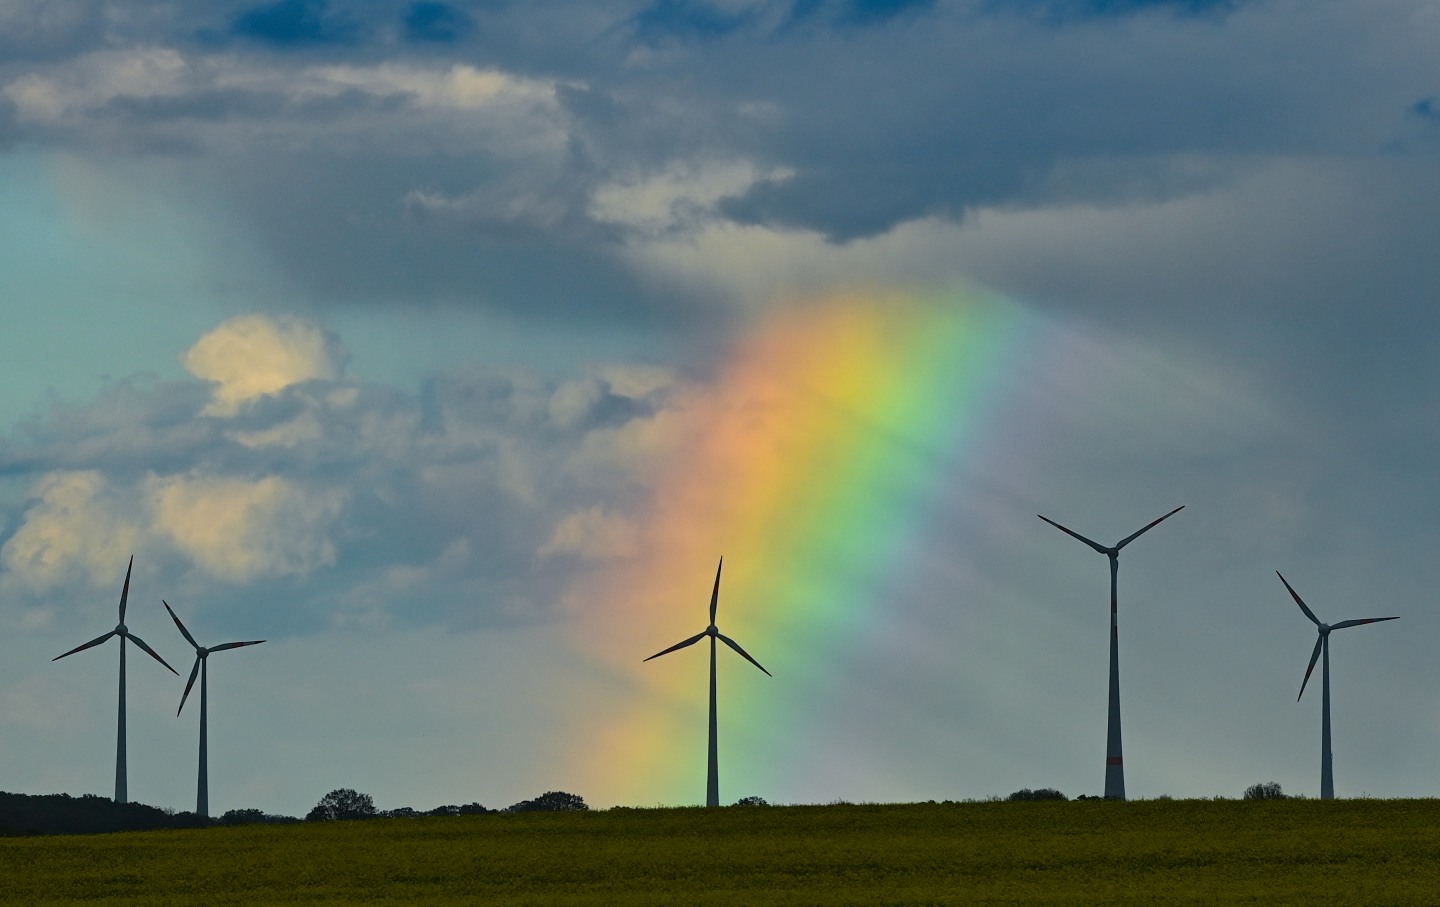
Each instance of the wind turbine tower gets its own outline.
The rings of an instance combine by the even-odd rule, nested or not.
[[[188,679],[177,714],[179,715],[193,686],[198,672],[201,681],[200,700],[200,725],[196,815],[209,818],[208,795],[207,707],[207,674],[208,654],[262,643],[266,640],[231,642],[207,648],[198,644],[167,602],[161,601],[182,634],[195,650],[196,654],[194,665]]]
[[[54,661],[101,644],[113,636],[120,637],[117,748],[114,803],[128,802],[126,752],[126,641],[131,640],[144,651],[178,676],[172,667],[140,638],[131,632],[125,623],[126,610],[133,560],[132,555],[128,566],[118,610],[119,621],[115,629],[56,657]]]
[[[1110,631],[1109,696],[1107,732],[1107,750],[1104,795],[1106,799],[1124,800],[1126,796],[1124,780],[1118,673],[1118,604],[1117,596],[1118,555],[1124,547],[1161,522],[1183,509],[1183,504],[1110,547],[1106,547],[1038,514],[1039,518],[1108,557],[1110,569]]]
[[[1321,799],[1334,799],[1331,740],[1329,663],[1328,640],[1331,631],[1361,625],[1398,619],[1398,617],[1388,617],[1346,620],[1330,626],[1319,619],[1277,570],[1277,575],[1302,611],[1317,627],[1318,637],[1297,700],[1301,698],[1316,663],[1323,655],[1322,676],[1322,729],[1321,752]]]
[[[723,556],[718,566],[710,605],[710,624],[704,631],[643,660],[647,661],[689,646],[708,636],[710,640],[709,734],[708,738],[707,807],[720,806],[718,779],[717,716],[716,667],[716,647],[717,639],[725,643],[768,676],[772,676],[734,640],[719,632],[715,622],[718,602],[718,592],[723,561]]]

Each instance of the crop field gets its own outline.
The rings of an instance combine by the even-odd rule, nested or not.
[[[244,826],[83,836],[0,838],[0,899],[9,904],[385,904],[389,903],[620,904],[863,904],[1208,902],[1433,904],[1440,900],[1440,800],[1175,801],[1049,802],[643,809]]]

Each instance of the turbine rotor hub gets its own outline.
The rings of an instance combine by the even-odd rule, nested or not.
[[[1331,629],[1330,625],[1322,622],[1319,626],[1319,633],[1323,636],[1328,635]]]
[[[206,647],[200,646],[202,647],[197,647],[197,657],[202,659],[208,657],[209,651]]]
[[[714,637],[718,635],[718,629],[716,625],[712,624],[706,628],[705,634],[709,636]]]
[[[126,625],[122,623],[117,624],[115,631],[116,635],[124,636],[128,635],[128,629]]]

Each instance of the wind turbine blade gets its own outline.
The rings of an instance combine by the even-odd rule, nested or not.
[[[1340,622],[1331,626],[1331,630],[1336,630],[1360,625],[1397,619],[1399,617],[1383,617],[1381,618],[1355,619]]]
[[[1131,542],[1163,521],[1183,509],[1185,505],[1181,505],[1163,516],[1155,520],[1126,538],[1119,542],[1115,546],[1115,550],[1120,550]]]
[[[706,636],[707,632],[702,632],[694,636],[642,660],[643,661],[648,661],[669,653],[692,645]]]
[[[1109,549],[1069,529],[1064,526],[1041,515],[1037,514],[1038,517],[1047,523],[1088,545],[1096,551],[1103,554],[1109,554]]]
[[[125,635],[143,650],[154,658],[178,676],[178,673],[160,656],[152,649],[140,638],[132,633],[127,632]]]
[[[119,605],[119,623],[124,624],[126,611],[131,574],[133,567],[133,553],[130,559]]]
[[[260,640],[256,641],[232,642],[209,647],[208,652],[213,652],[231,649],[263,643],[266,640]]]
[[[197,655],[186,685],[179,708],[177,708],[177,717],[181,712],[195,681],[201,666],[201,658]]]
[[[715,625],[718,602],[718,591],[720,583],[721,570],[723,569],[723,556],[721,556],[717,570],[710,606],[710,624]]]
[[[716,633],[718,637],[743,657],[769,676],[773,676],[741,647],[738,643],[723,634]]]
[[[187,641],[196,649],[201,648],[166,601],[162,599],[162,603],[178,628]]]
[[[113,630],[105,634],[72,649],[52,659],[52,661],[58,660],[67,656],[100,644],[106,641],[112,636],[116,635],[116,631]]]
[[[1280,578],[1292,597],[1309,619],[1319,627],[1321,622],[1308,607],[1281,574],[1277,570],[1277,576]]]
[[[1323,636],[1317,636],[1317,641],[1305,675],[1299,695],[1297,695],[1297,703],[1303,696],[1303,692],[1317,661],[1320,657],[1324,638]]]

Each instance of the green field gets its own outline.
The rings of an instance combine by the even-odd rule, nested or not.
[[[78,836],[0,838],[0,901],[9,904],[295,904],[411,903],[600,904],[857,904],[1206,902],[1440,904],[1440,800],[1137,801],[1135,802],[1052,802],[647,809],[314,823]]]

